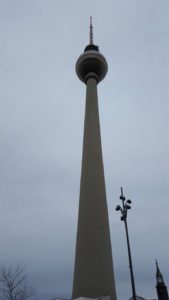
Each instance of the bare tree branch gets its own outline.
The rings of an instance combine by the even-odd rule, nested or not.
[[[25,271],[25,267],[19,265],[7,267],[3,265],[0,268],[0,299],[5,300],[24,300],[32,296],[32,289],[28,288],[26,280],[27,280],[27,276]]]

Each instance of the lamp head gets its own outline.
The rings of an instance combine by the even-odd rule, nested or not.
[[[120,205],[117,205],[116,207],[116,211],[122,210],[121,209]]]
[[[125,216],[123,216],[125,215],[121,216],[121,221],[124,221],[125,220]]]

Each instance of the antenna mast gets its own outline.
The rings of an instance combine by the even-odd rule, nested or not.
[[[92,17],[90,17],[90,29],[89,38],[89,42],[92,46],[93,44],[93,28],[92,21]]]

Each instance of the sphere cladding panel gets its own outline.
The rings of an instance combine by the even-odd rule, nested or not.
[[[105,78],[108,68],[108,66],[105,58],[101,53],[94,51],[88,51],[84,53],[78,58],[76,65],[76,72],[80,80],[84,82],[85,84],[86,80],[86,76],[90,73],[95,73],[99,82]]]

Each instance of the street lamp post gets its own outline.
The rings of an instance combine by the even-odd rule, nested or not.
[[[130,246],[128,230],[127,221],[127,215],[128,209],[131,209],[130,203],[131,205],[132,201],[128,199],[127,201],[123,194],[123,189],[121,186],[121,193],[120,198],[122,201],[122,207],[119,205],[116,206],[116,210],[121,212],[121,221],[124,221],[126,235],[127,243],[128,254],[129,262],[129,266],[131,279],[131,283],[133,296],[133,300],[136,300],[136,295],[135,286],[134,275],[133,271],[132,260]]]

